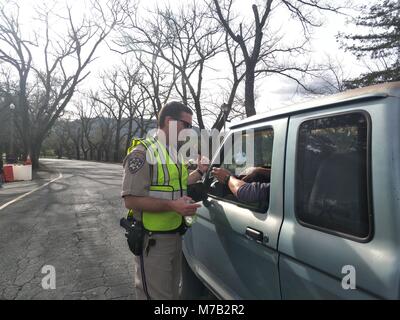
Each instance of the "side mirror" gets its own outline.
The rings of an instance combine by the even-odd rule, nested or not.
[[[198,182],[187,186],[187,192],[188,196],[192,198],[195,202],[203,201],[203,200],[207,199],[207,188],[203,182]]]

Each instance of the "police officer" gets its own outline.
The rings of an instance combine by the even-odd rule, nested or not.
[[[158,119],[158,130],[155,137],[145,139],[133,140],[132,145],[124,162],[124,171],[122,197],[124,198],[125,205],[134,219],[141,220],[146,230],[142,256],[135,256],[135,286],[137,299],[179,299],[179,285],[181,273],[182,241],[182,230],[184,230],[184,216],[193,216],[200,205],[192,203],[191,198],[186,195],[187,185],[198,181],[208,168],[207,164],[198,163],[198,168],[189,175],[186,165],[180,159],[177,152],[179,147],[171,138],[170,134],[177,136],[181,130],[192,127],[192,110],[180,102],[173,101],[168,103],[161,109]]]

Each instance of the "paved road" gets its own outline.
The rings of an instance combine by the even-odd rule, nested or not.
[[[43,160],[44,164],[53,171],[62,173],[62,178],[0,211],[0,299],[135,299],[133,284],[133,257],[127,247],[124,235],[119,225],[119,218],[126,214],[119,196],[122,173],[122,165],[62,160]],[[45,265],[53,265],[56,271],[56,290],[44,290],[41,285],[44,275],[41,268]],[[53,173],[48,175],[49,179],[59,175]],[[0,197],[0,207],[5,202]],[[16,195],[19,188],[15,188]],[[25,184],[20,188],[26,188]]]

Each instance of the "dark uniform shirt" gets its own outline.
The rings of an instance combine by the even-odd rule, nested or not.
[[[237,192],[237,197],[239,201],[246,202],[258,202],[269,201],[270,185],[269,183],[254,182],[252,183],[246,183],[244,184],[240,187],[239,188]]]

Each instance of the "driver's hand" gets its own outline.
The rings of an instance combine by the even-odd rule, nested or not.
[[[227,170],[223,168],[219,168],[215,167],[212,170],[212,174],[219,182],[224,183],[226,178],[232,174]]]

